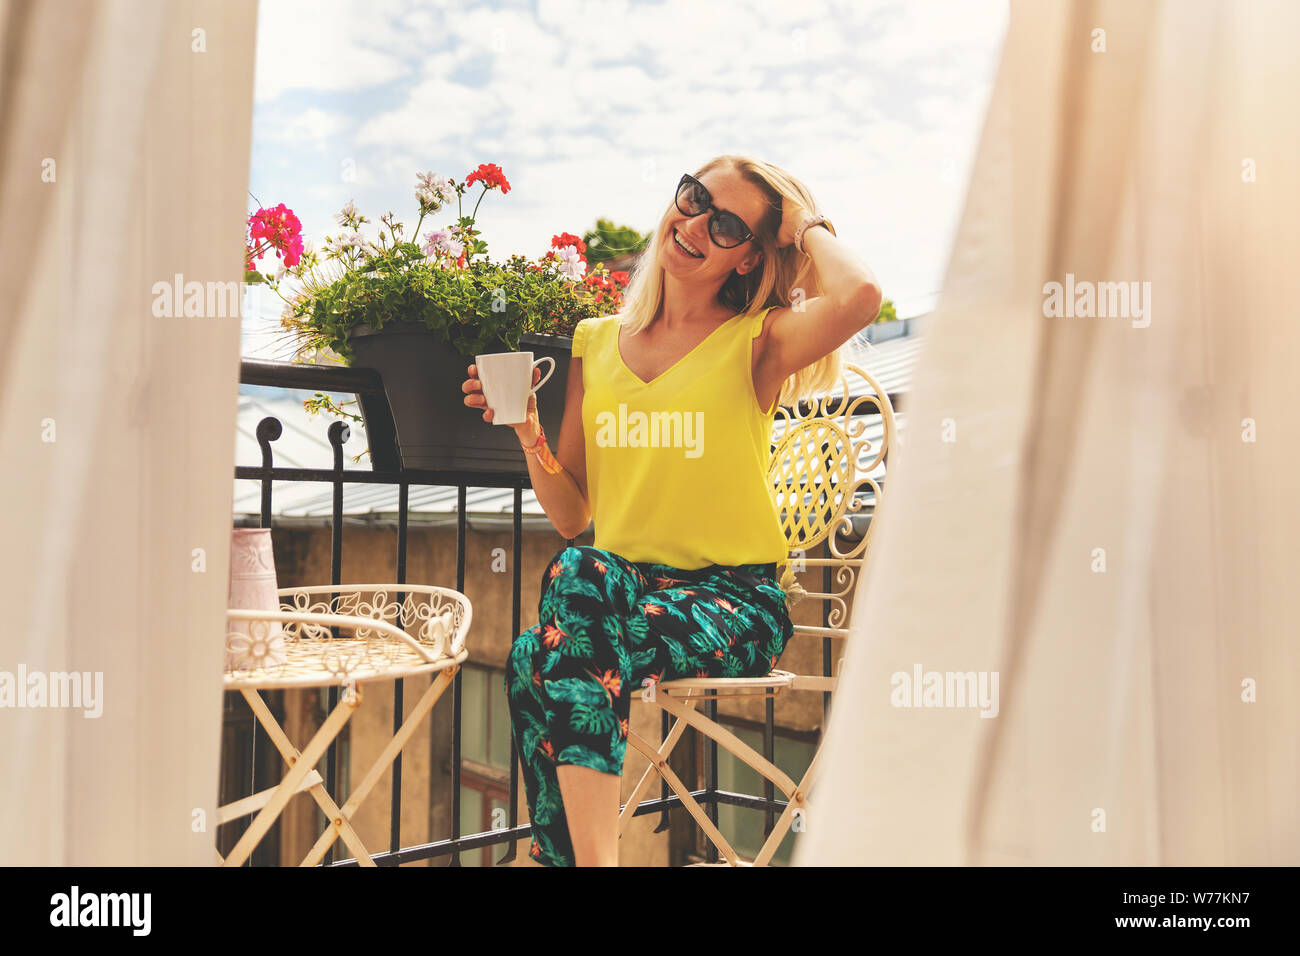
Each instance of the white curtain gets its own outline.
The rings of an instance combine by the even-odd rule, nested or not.
[[[214,288],[242,277],[241,236],[248,186],[256,16],[256,0],[0,0],[0,195],[5,213],[0,233],[0,448],[4,469],[0,562],[8,598],[0,646],[0,703],[7,673],[11,694],[21,673],[29,679],[0,710],[0,865],[212,864],[222,701],[222,670],[240,338],[238,315],[156,316],[154,283],[195,282]],[[92,674],[82,689],[103,694],[79,707],[35,707],[32,688],[60,673]]]
[[[1295,501],[1300,415],[1300,322],[1293,289],[1300,255],[1300,62],[1294,55],[1300,7],[1284,2],[1013,2],[1006,45],[945,286],[908,403],[908,431],[894,457],[839,692],[833,702],[823,758],[796,864],[1300,864],[1298,794],[1300,509]],[[971,706],[899,707],[897,673],[911,674],[998,673],[998,711],[988,718]],[[1121,316],[1088,316],[1083,283],[1137,282],[1143,311],[1108,301]],[[1050,283],[1074,284],[1076,315],[1048,316]]]

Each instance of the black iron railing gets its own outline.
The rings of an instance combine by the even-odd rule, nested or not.
[[[522,495],[531,485],[528,475],[450,471],[344,469],[343,447],[349,437],[349,425],[337,420],[326,431],[333,453],[333,467],[324,469],[278,467],[274,463],[274,442],[281,436],[281,422],[268,416],[258,424],[256,434],[263,460],[259,466],[236,465],[234,477],[261,482],[261,526],[272,527],[273,484],[277,481],[318,482],[332,485],[331,550],[331,584],[341,585],[344,483],[395,484],[399,492],[396,567],[397,585],[406,583],[409,487],[413,486],[457,487],[457,557],[455,589],[464,593],[466,564],[466,494],[469,487],[513,488],[512,637],[521,633]],[[515,859],[516,841],[530,835],[531,827],[518,821],[519,769],[513,738],[510,750],[508,827],[471,834],[460,833],[462,700],[460,672],[453,685],[450,836],[444,840],[402,847],[400,835],[402,763],[400,754],[392,768],[390,850],[372,857],[378,865],[397,865],[446,856],[457,867],[461,852],[507,843],[499,864]],[[392,445],[395,431],[379,374],[373,370],[243,360],[240,383],[247,385],[355,394],[364,411],[371,450]],[[774,798],[774,785],[766,780],[762,797],[718,789],[718,743],[708,739],[704,751],[704,787],[691,792],[717,824],[717,806],[724,804],[764,811],[766,835],[787,804]],[[642,801],[634,815],[661,814],[655,833],[669,829],[671,810],[682,804],[661,779],[659,798]],[[257,753],[270,742],[254,723],[249,793],[271,784],[256,779]],[[763,756],[772,761],[775,737],[773,700],[767,699],[763,733]],[[338,794],[337,744],[329,746],[325,776]],[[395,733],[403,719],[402,682],[396,681],[393,726]],[[831,675],[831,639],[823,639],[823,673]],[[357,865],[355,860],[334,861],[332,848],[323,865]],[[705,703],[706,715],[717,720],[717,701]],[[669,714],[662,713],[661,737],[669,733]],[[717,862],[717,849],[707,840],[709,862]],[[330,688],[329,709],[337,705],[338,688]],[[830,568],[825,568],[824,590],[830,590]],[[399,592],[395,599],[400,606],[406,594]]]

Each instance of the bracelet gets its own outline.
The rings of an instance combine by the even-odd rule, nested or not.
[[[803,221],[794,234],[794,245],[800,253],[806,255],[802,242],[804,235],[809,228],[818,225],[823,225],[830,231],[832,235],[836,235],[834,227],[824,215],[816,214],[810,216]]]
[[[554,457],[546,443],[546,438],[544,430],[539,421],[539,438],[531,445],[522,447],[525,454],[536,456],[544,471],[550,474],[556,474],[563,470],[562,466]]]
[[[539,421],[539,436],[532,445],[526,446],[521,445],[523,452],[530,454],[536,454],[539,447],[545,440],[545,433]]]

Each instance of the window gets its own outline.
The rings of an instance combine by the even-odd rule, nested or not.
[[[718,827],[741,857],[752,859],[761,848],[766,836],[764,831],[765,813],[760,810],[724,804],[718,804]],[[793,735],[778,726],[775,730],[773,762],[797,783],[811,764],[817,745],[812,734]],[[762,796],[765,779],[746,763],[719,746],[718,751],[718,789]],[[724,724],[744,742],[759,753],[763,753],[763,730],[748,722],[742,724],[720,717],[719,722]],[[789,865],[796,835],[792,832],[785,837],[771,861],[771,865]],[[784,801],[785,795],[773,786],[775,800]],[[702,846],[707,849],[707,839],[701,833]]]
[[[467,663],[462,668],[461,808],[460,819],[461,833],[466,835],[488,831],[507,824],[509,811],[509,764],[511,744],[511,723],[505,687],[505,670]],[[460,854],[463,866],[491,866],[505,851],[505,846],[500,844]]]

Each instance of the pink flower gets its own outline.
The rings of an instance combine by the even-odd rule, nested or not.
[[[425,234],[426,243],[422,250],[428,258],[435,258],[442,255],[458,258],[464,254],[464,243],[448,230],[441,230]]]
[[[260,208],[249,217],[249,235],[254,242],[247,245],[246,262],[250,264],[254,258],[261,259],[268,248],[274,249],[286,266],[298,265],[304,247],[301,235],[301,224],[297,216],[282,203],[272,208]]]

